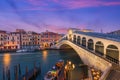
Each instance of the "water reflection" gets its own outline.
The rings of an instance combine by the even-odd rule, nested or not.
[[[46,60],[48,55],[48,51],[46,50],[45,50],[41,53],[43,53],[43,59],[45,63]]]
[[[4,67],[6,67],[10,65],[11,57],[9,53],[7,53],[3,55],[3,57]]]

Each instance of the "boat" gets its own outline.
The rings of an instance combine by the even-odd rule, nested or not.
[[[19,52],[27,52],[27,49],[20,49],[15,52],[21,53]]]
[[[20,49],[15,52],[21,53],[19,52],[34,52],[36,50],[34,49]]]
[[[59,80],[57,79],[59,75],[59,74],[64,66],[64,60],[59,60],[52,68],[52,69],[48,71],[46,75],[44,76],[44,80]]]

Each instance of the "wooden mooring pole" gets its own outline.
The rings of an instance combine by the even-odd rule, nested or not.
[[[3,67],[3,80],[5,80],[5,69]]]
[[[18,68],[16,64],[14,67],[14,76],[15,80],[18,80]]]
[[[11,80],[10,74],[10,70],[9,68],[7,72],[8,74],[8,80]]]
[[[28,74],[28,66],[26,66],[26,74]]]
[[[5,70],[6,75],[6,79],[8,80],[8,67],[6,67],[6,72]]]
[[[36,62],[34,62],[34,74],[33,72],[35,78],[36,74]]]
[[[19,70],[19,74],[21,77],[21,69],[20,64],[18,64]]]

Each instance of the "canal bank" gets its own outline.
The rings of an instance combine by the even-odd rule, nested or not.
[[[29,50],[25,52],[33,52],[31,53],[36,52],[47,50],[63,50],[63,49],[51,48],[40,48],[42,49],[37,49],[33,50],[31,49],[27,49]],[[12,50],[0,50],[0,53],[14,53],[18,51],[19,50],[28,50],[26,49],[16,49]]]
[[[0,55],[0,71],[2,71],[3,67],[4,67],[8,66],[11,70],[11,74],[14,74],[13,69],[14,65],[19,64],[17,63],[21,64],[21,74],[24,74],[25,72],[25,68],[27,65],[29,70],[33,68],[34,65],[33,64],[34,62],[42,64],[41,65],[41,75],[38,75],[37,79],[35,80],[42,80],[44,76],[56,62],[60,59],[62,59],[66,61],[69,60],[76,65],[81,64],[82,64],[82,61],[81,61],[79,56],[77,55],[76,54],[74,51],[58,50],[44,50],[42,51],[30,53],[5,53]],[[74,74],[78,74],[79,72],[79,75],[82,75],[83,71],[86,71],[81,68],[78,68],[78,70],[76,66],[75,70],[76,71],[72,73]],[[77,77],[80,78],[82,77],[75,75],[71,76],[74,78],[74,77],[77,78]],[[0,80],[2,80],[2,72],[0,72]],[[11,80],[14,80],[14,75],[11,75]]]

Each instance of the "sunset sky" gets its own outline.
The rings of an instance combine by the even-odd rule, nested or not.
[[[120,0],[0,0],[0,30],[15,31],[16,28],[24,29],[28,31],[32,31],[41,32],[47,30],[56,32],[65,33],[68,28],[90,29],[92,29],[97,32],[100,32],[102,28],[103,32],[108,32],[120,29]]]

